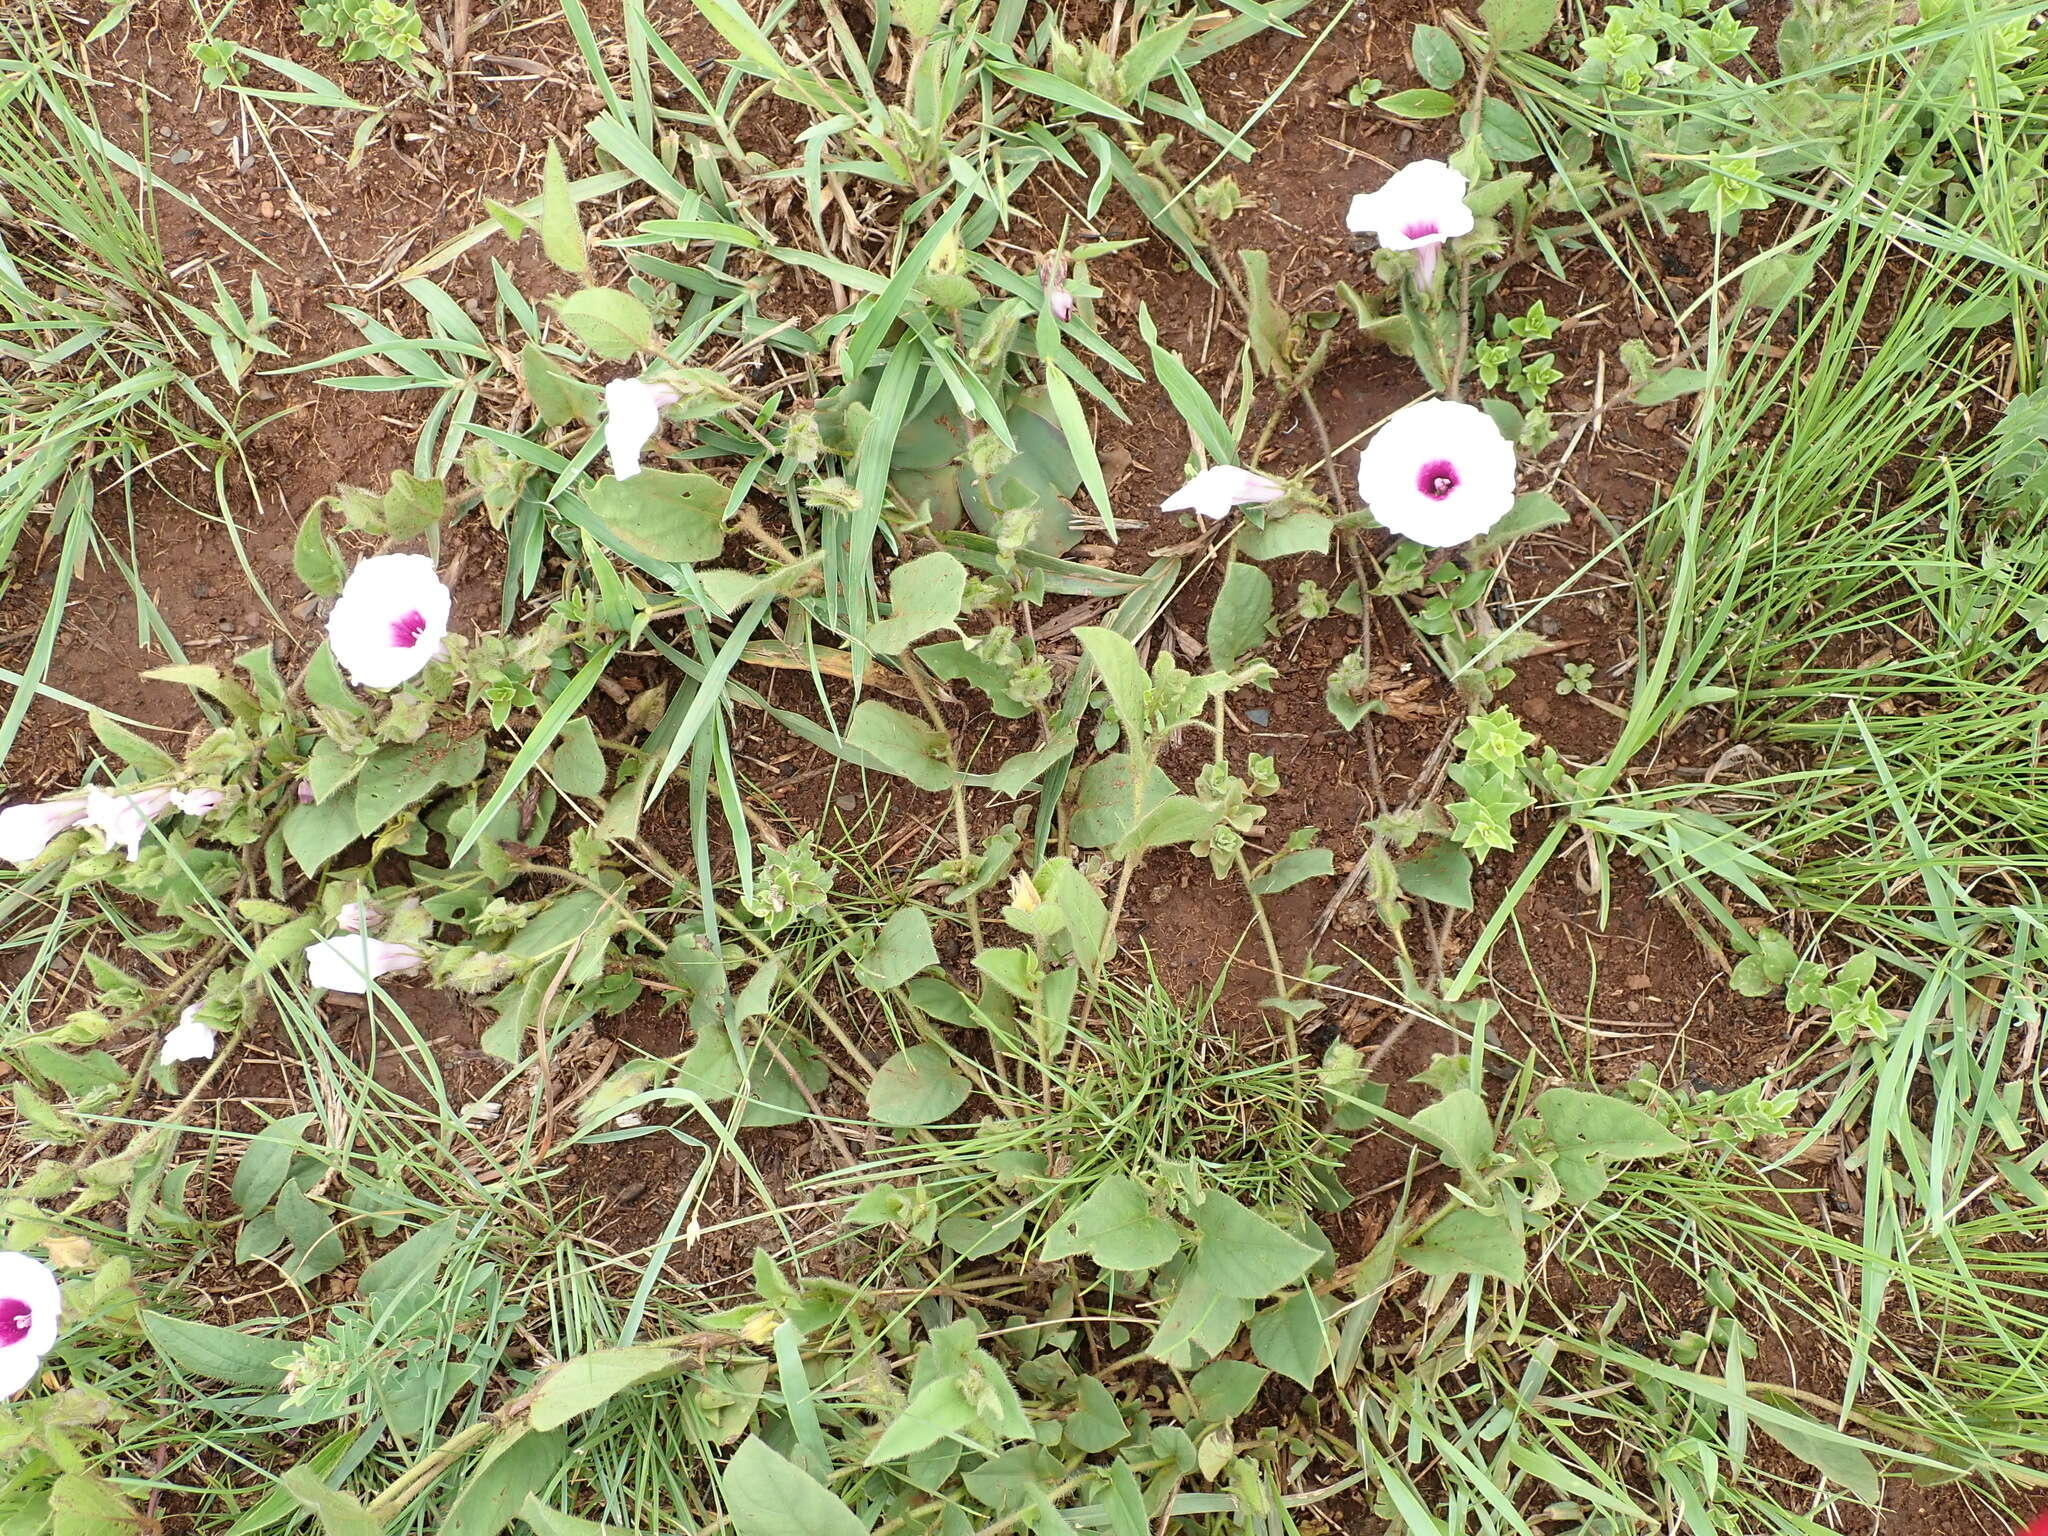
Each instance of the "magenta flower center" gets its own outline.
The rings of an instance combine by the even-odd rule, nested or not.
[[[1405,238],[1411,240],[1422,240],[1427,238],[1440,236],[1440,227],[1433,221],[1419,221],[1403,226],[1402,233]]]
[[[20,1342],[29,1332],[32,1320],[32,1309],[28,1303],[15,1298],[0,1298],[0,1347],[11,1346]]]
[[[427,621],[421,612],[414,610],[392,621],[392,644],[397,648],[409,649],[416,645],[427,626]]]
[[[1440,501],[1445,499],[1460,485],[1460,479],[1454,466],[1450,461],[1441,459],[1428,462],[1420,468],[1417,478],[1417,489],[1432,500]]]

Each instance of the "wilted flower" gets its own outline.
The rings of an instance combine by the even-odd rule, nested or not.
[[[222,791],[211,789],[200,789],[188,791],[173,791],[172,801],[182,813],[193,816],[203,816],[218,808],[226,798]]]
[[[1360,454],[1359,492],[1376,519],[1389,530],[1425,546],[1446,548],[1485,533],[1504,517],[1513,504],[1516,464],[1513,446],[1483,410],[1464,403],[1426,399],[1409,405],[1391,415]]]
[[[0,857],[19,866],[37,859],[56,837],[80,824],[86,815],[87,805],[84,796],[71,796],[47,801],[23,803],[0,809]]]
[[[627,479],[641,471],[640,454],[659,427],[661,411],[679,398],[675,389],[629,377],[610,381],[605,387],[604,441],[615,479]]]
[[[0,1398],[15,1396],[35,1378],[42,1360],[57,1339],[61,1307],[61,1290],[54,1272],[39,1260],[20,1252],[0,1252]]]
[[[422,954],[407,943],[390,943],[350,932],[312,943],[305,951],[309,984],[320,989],[361,995],[367,991],[371,982],[386,975],[412,971],[425,962]]]
[[[451,594],[426,556],[415,554],[387,554],[362,560],[350,575],[328,619],[328,637],[334,658],[358,687],[397,688],[422,671],[442,651],[452,604]]]
[[[1351,232],[1373,234],[1385,249],[1416,251],[1421,281],[1429,283],[1438,251],[1443,241],[1472,232],[1475,217],[1464,201],[1468,179],[1443,161],[1422,158],[1403,167],[1375,192],[1354,196],[1346,222]]]
[[[166,1065],[189,1060],[209,1060],[214,1056],[216,1048],[216,1030],[198,1020],[201,1004],[192,1004],[182,1011],[178,1024],[166,1033],[161,1043],[160,1062]]]
[[[1075,298],[1066,285],[1067,262],[1063,254],[1046,258],[1039,267],[1044,306],[1057,322],[1064,323],[1070,319],[1075,309]]]
[[[94,786],[87,789],[83,824],[101,836],[103,852],[120,846],[131,863],[138,858],[142,840],[153,820],[176,802],[177,792],[167,787],[137,789],[119,786],[110,790]]]
[[[1235,505],[1271,502],[1285,494],[1286,488],[1282,483],[1236,466],[1217,465],[1204,470],[1161,504],[1162,512],[1190,510],[1207,519],[1222,519]]]

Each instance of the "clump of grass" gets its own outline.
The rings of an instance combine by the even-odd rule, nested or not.
[[[1327,1111],[1296,1062],[1247,1052],[1239,1035],[1218,1012],[1224,982],[1183,998],[1155,977],[1147,985],[1105,979],[1090,1023],[1077,1025],[1068,1038],[996,1060],[983,1080],[989,1107],[962,1137],[936,1137],[875,1155],[854,1172],[862,1180],[881,1174],[924,1182],[932,1191],[971,1196],[986,1189],[989,1168],[1031,1168],[1019,1185],[1030,1205],[1047,1209],[1072,1204],[1105,1178],[1121,1174],[1149,1188],[1220,1189],[1248,1204],[1315,1209],[1334,1191],[1333,1173],[1348,1143],[1330,1132]]]
[[[151,218],[121,191],[129,161],[112,149],[91,114],[89,76],[32,7],[0,22],[0,240],[0,566],[11,583],[25,574],[19,557],[34,547],[55,548],[51,590],[30,656],[0,727],[0,758],[5,758],[46,678],[74,581],[87,559],[114,559],[136,587],[140,613],[154,612],[128,558],[100,527],[107,487],[119,485],[168,446],[213,461],[235,438],[227,418],[194,380],[200,355],[194,311],[175,297]]]

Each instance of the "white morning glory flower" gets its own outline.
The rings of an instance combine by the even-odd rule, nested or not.
[[[56,837],[80,824],[88,811],[84,796],[70,796],[46,801],[20,803],[0,809],[0,857],[19,866],[28,864],[38,858]]]
[[[1485,411],[1465,403],[1425,399],[1404,407],[1389,417],[1360,454],[1359,492],[1375,518],[1388,530],[1428,547],[1448,547],[1484,534],[1504,517],[1515,501],[1515,450]]]
[[[1438,251],[1443,241],[1472,232],[1475,218],[1465,202],[1468,179],[1443,161],[1422,158],[1402,168],[1375,192],[1354,196],[1346,221],[1351,232],[1373,234],[1384,249],[1416,251],[1420,278],[1425,285],[1430,281]]]
[[[1260,474],[1235,466],[1217,465],[1203,471],[1161,504],[1161,512],[1192,511],[1209,520],[1222,519],[1235,505],[1271,502],[1285,494],[1285,485]]]
[[[58,1336],[62,1294],[57,1279],[49,1266],[24,1253],[0,1251],[0,1399],[14,1396],[33,1381],[43,1360]]]
[[[409,944],[384,942],[358,933],[345,933],[310,944],[305,951],[309,983],[316,988],[361,995],[367,991],[371,982],[386,975],[410,972],[424,963],[424,957]]]
[[[357,687],[395,689],[414,677],[442,652],[452,605],[451,594],[426,556],[415,554],[388,554],[361,560],[349,577],[328,619],[328,638],[334,658]]]
[[[190,1060],[210,1060],[216,1052],[216,1030],[198,1020],[201,1004],[192,1004],[182,1011],[178,1025],[166,1032],[161,1044],[159,1061],[167,1065]]]
[[[615,479],[627,479],[641,471],[641,454],[660,426],[661,411],[679,398],[674,389],[629,377],[609,381],[604,388],[605,406],[604,441]]]

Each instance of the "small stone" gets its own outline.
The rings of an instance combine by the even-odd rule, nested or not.
[[[223,117],[209,120],[206,126],[209,133],[217,137],[223,134],[228,126],[228,119]]]
[[[1246,711],[1246,717],[1251,724],[1260,728],[1268,728],[1271,723],[1271,713],[1269,709],[1263,708],[1251,708]]]
[[[1627,977],[1626,984],[1630,991],[1647,991],[1653,984],[1652,978],[1648,974],[1642,973],[1636,973]]]
[[[260,217],[266,220],[276,219],[277,214],[275,206],[270,200],[264,199],[259,203],[258,210]]]
[[[835,804],[842,813],[851,814],[857,809],[858,803],[857,796],[851,793],[842,793],[835,798]]]
[[[169,157],[170,164],[183,165],[193,160],[193,152],[185,148],[181,148],[172,152]]]
[[[1173,893],[1167,886],[1155,886],[1149,894],[1149,898],[1154,905],[1164,904]]]

